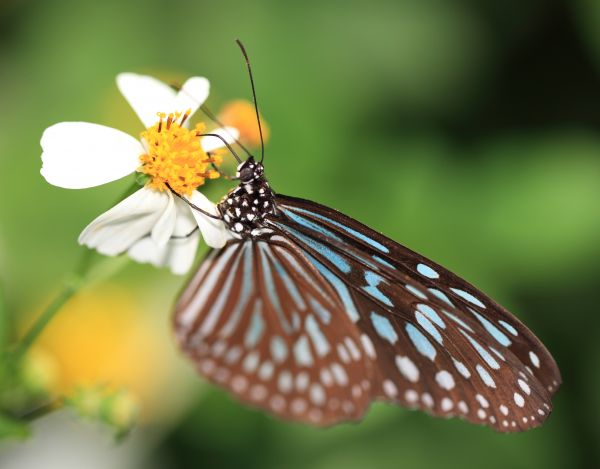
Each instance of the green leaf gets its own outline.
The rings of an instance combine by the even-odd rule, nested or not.
[[[0,414],[0,439],[12,438],[19,439],[24,439],[28,437],[30,433],[30,431],[26,423],[16,419]]]

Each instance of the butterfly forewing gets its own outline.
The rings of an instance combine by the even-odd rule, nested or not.
[[[183,293],[177,305],[174,320],[176,334],[182,348],[196,364],[200,372],[216,383],[228,389],[244,402],[260,407],[281,417],[321,425],[329,425],[342,420],[360,418],[371,400],[372,363],[361,350],[359,333],[335,289],[299,249],[285,237],[275,233],[262,239],[230,242],[223,250],[211,252]]]
[[[551,411],[550,398],[562,380],[553,359],[536,337],[508,312],[472,286],[449,271],[336,211],[304,200],[278,196],[276,201],[281,214],[268,220],[271,225],[281,231],[302,249],[306,256],[336,291],[346,310],[352,312],[364,352],[372,362],[374,381],[374,395],[409,406],[422,408],[436,415],[457,415],[470,421],[487,424],[501,431],[523,430],[539,425]]]

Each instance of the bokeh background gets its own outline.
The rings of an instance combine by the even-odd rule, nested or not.
[[[555,399],[555,411],[544,427],[524,434],[503,435],[456,420],[440,420],[398,408],[376,404],[362,423],[321,430],[280,422],[241,405],[197,377],[176,351],[169,326],[170,306],[184,279],[148,266],[131,264],[75,299],[44,334],[35,351],[38,375],[60,391],[82,382],[105,382],[127,387],[142,401],[141,426],[117,447],[102,428],[78,421],[67,412],[38,421],[32,440],[1,446],[0,463],[5,468],[69,467],[152,468],[240,467],[255,468],[437,468],[442,467],[533,468],[598,467],[600,432],[600,319],[598,301],[600,266],[600,3],[595,0],[435,0],[254,2],[162,1],[3,0],[0,4],[0,271],[15,333],[58,291],[60,279],[73,268],[82,252],[75,242],[82,227],[112,204],[130,182],[122,181],[86,191],[68,191],[49,186],[40,176],[39,139],[44,128],[58,121],[81,120],[105,124],[136,134],[141,126],[116,89],[113,78],[121,71],[145,72],[173,82],[191,75],[206,75],[213,85],[209,105],[216,110],[231,99],[250,97],[248,80],[234,38],[241,37],[251,54],[262,112],[272,129],[265,165],[276,191],[317,200],[347,213],[441,263],[474,283],[518,315],[550,348],[563,372],[564,384]],[[216,183],[206,190],[213,199],[219,199],[228,186]]]

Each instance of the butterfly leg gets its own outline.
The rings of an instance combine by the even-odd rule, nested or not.
[[[172,235],[169,240],[186,239],[190,238],[193,234],[199,230],[199,226],[195,226],[190,232],[184,235]]]
[[[211,161],[211,165],[214,170],[218,172],[221,177],[227,180],[232,181],[239,180],[239,178],[238,177],[230,176],[224,173],[212,162]],[[207,153],[208,157],[212,157],[211,153]]]

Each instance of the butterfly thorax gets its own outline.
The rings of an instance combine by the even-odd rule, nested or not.
[[[238,167],[237,177],[241,180],[239,186],[231,190],[217,206],[228,229],[244,238],[255,236],[257,230],[263,226],[263,221],[266,215],[275,213],[274,193],[264,175],[262,164],[255,162],[251,157]]]

